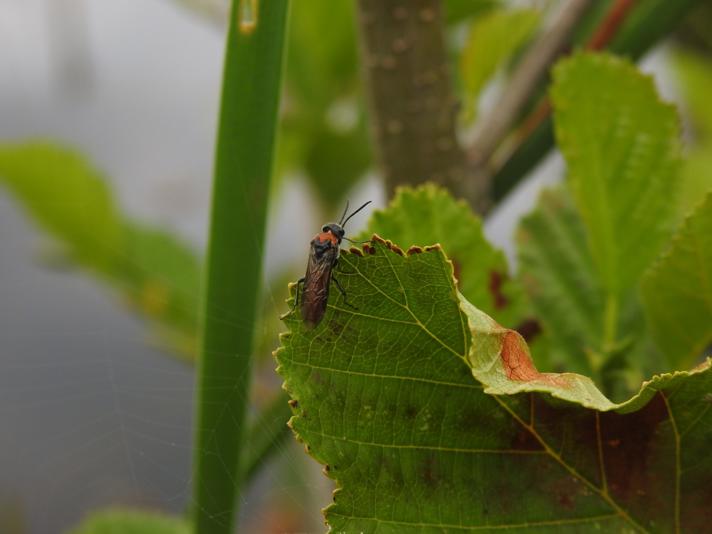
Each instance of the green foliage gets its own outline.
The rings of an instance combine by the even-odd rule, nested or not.
[[[367,228],[356,240],[365,240],[374,233],[386,236],[404,249],[418,243],[441,244],[454,265],[459,290],[470,300],[504,324],[515,324],[523,315],[521,295],[513,281],[509,279],[509,270],[503,253],[492,246],[484,236],[481,222],[463,201],[456,201],[443,188],[430,184],[414,189],[400,188],[389,206],[384,210],[373,212]]]
[[[540,18],[539,11],[532,9],[509,10],[503,9],[492,11],[476,19],[470,27],[468,37],[460,61],[463,84],[465,93],[465,118],[471,121],[475,119],[477,102],[480,95],[486,84],[503,64],[531,37],[537,28]]]
[[[452,267],[439,247],[404,252],[375,236],[370,245],[343,255],[339,267],[341,281],[355,309],[344,306],[342,296],[333,291],[325,319],[314,329],[306,330],[296,311],[284,318],[290,330],[277,354],[279,371],[294,402],[293,430],[337,484],[333,504],[325,510],[328,523],[335,531],[449,532],[472,528],[509,528],[533,531],[577,531],[596,528],[610,531],[703,529],[709,500],[712,459],[704,452],[712,430],[712,410],[708,410],[712,373],[709,361],[695,371],[656,376],[629,401],[616,405],[603,396],[588,378],[573,374],[539,373],[533,365],[523,339],[468,303],[456,290]]]
[[[354,3],[329,0],[311,0],[307,2],[295,2],[291,10],[287,68],[286,75],[287,104],[282,125],[283,146],[280,150],[281,166],[286,169],[303,171],[313,186],[313,191],[324,205],[340,204],[343,197],[366,172],[372,162],[363,102],[357,92],[359,87],[356,30]]]
[[[443,4],[445,12],[445,18],[448,23],[458,23],[470,18],[475,18],[501,5],[501,0],[444,0]]]
[[[193,357],[195,353],[197,326],[197,301],[200,267],[196,254],[185,244],[172,235],[133,220],[121,213],[103,176],[81,156],[74,151],[48,143],[36,142],[23,144],[0,146],[0,182],[27,211],[34,221],[60,244],[68,258],[122,293],[133,307],[151,319],[160,336],[182,355]]]
[[[643,2],[637,2],[610,44],[607,49],[622,56],[638,60],[677,27],[682,19],[691,12],[694,7],[701,4],[703,0],[680,0],[673,2],[666,0],[647,0]],[[492,192],[494,201],[501,201],[520,182],[527,177],[529,173],[554,146],[553,128],[551,119],[546,119],[523,141],[496,172],[493,178]],[[613,0],[600,0],[593,3],[574,40],[575,45],[583,47],[594,29],[602,23],[602,18],[606,12],[606,7],[614,5]]]
[[[215,165],[209,241],[204,289],[201,357],[199,363],[194,458],[194,518],[196,534],[231,533],[239,502],[241,462],[247,448],[245,426],[258,299],[262,274],[262,258],[279,103],[288,6],[288,0],[261,2],[257,25],[249,31],[241,31],[238,19],[239,3],[234,1],[228,32]]]
[[[633,286],[645,269],[657,255],[669,235],[674,218],[677,184],[674,175],[680,150],[678,120],[674,107],[661,102],[650,79],[639,73],[631,64],[607,55],[580,54],[560,63],[555,70],[552,96],[558,145],[566,159],[573,196],[586,228],[589,247],[605,291],[615,298]]]
[[[97,511],[93,513],[83,520],[80,525],[71,530],[68,534],[189,534],[191,530],[187,522],[179,519],[152,512],[137,510],[117,508]]]
[[[695,364],[699,357],[712,343],[712,192],[685,222],[675,236],[669,249],[658,263],[646,273],[642,284],[644,300],[656,340],[667,356],[672,368],[688,368]]]
[[[675,70],[680,80],[688,113],[687,117],[692,127],[693,137],[682,166],[681,177],[681,187],[678,214],[681,218],[689,214],[699,202],[712,188],[712,108],[709,104],[709,95],[712,90],[712,62],[700,56],[678,50],[673,57]]]
[[[102,177],[77,154],[46,143],[33,143],[24,145],[4,146],[0,149],[0,178],[2,184],[17,198],[21,200],[28,211],[41,226],[70,245],[70,252],[74,259],[99,271],[111,269],[116,262],[115,251],[120,249],[124,238],[121,220],[111,194]]]
[[[602,346],[603,322],[603,296],[586,243],[585,229],[567,192],[563,190],[543,191],[535,211],[521,221],[517,236],[520,265],[520,278],[536,313],[550,339],[550,358],[555,366],[589,374],[593,372],[595,365],[591,360],[594,351]]]
[[[673,227],[679,216],[675,202],[677,190],[686,186],[676,173],[679,149],[677,117],[673,109],[660,101],[651,82],[627,63],[607,55],[579,54],[562,62],[555,70],[552,93],[558,141],[567,163],[569,174],[568,189],[543,194],[536,211],[522,221],[518,236],[522,281],[548,337],[552,361],[559,367],[592,374],[610,395],[620,396],[636,386],[642,377],[668,366],[661,362],[659,337],[654,325],[646,322],[639,296],[641,278],[671,237]]]

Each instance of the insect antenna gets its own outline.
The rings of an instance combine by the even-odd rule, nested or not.
[[[348,216],[340,225],[343,228],[348,220],[349,220],[355,215],[373,201],[368,201],[362,205]]]
[[[339,226],[343,227],[343,221],[345,216],[348,211],[349,206],[349,202],[347,199],[345,208],[341,218],[340,219]]]
[[[370,242],[370,238],[369,240],[361,241],[356,241],[344,236],[343,239],[353,244],[358,244],[362,245]]]

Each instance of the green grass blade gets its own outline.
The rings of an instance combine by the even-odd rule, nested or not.
[[[217,146],[205,290],[202,355],[199,368],[194,481],[194,519],[196,532],[215,534],[232,532],[238,501],[240,462],[246,440],[245,425],[245,409],[248,401],[253,333],[261,275],[262,253],[273,157],[288,5],[288,0],[265,0],[260,3],[259,20],[249,33],[241,31],[237,17],[240,3],[235,0],[229,25]]]

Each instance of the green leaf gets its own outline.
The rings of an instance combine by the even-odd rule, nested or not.
[[[557,366],[566,365],[569,369],[590,374],[596,365],[591,361],[592,351],[600,350],[602,339],[603,298],[601,288],[597,280],[591,256],[586,246],[586,233],[580,218],[567,191],[561,190],[543,190],[535,211],[521,221],[517,234],[517,240],[520,266],[519,271],[522,284],[531,300],[536,315],[552,342],[552,363]]]
[[[93,512],[76,527],[70,531],[70,534],[190,534],[189,524],[184,520],[148,511],[116,508]]]
[[[189,246],[168,233],[130,219],[120,211],[104,176],[80,154],[72,150],[45,142],[33,142],[24,144],[0,146],[0,182],[26,210],[33,220],[59,244],[70,260],[122,293],[133,308],[151,319],[160,339],[182,355],[192,358],[196,351],[197,321],[197,301],[200,267],[198,257]]]
[[[712,458],[705,451],[712,436],[712,369],[709,361],[695,371],[657,376],[642,385],[639,394],[623,404],[613,404],[585,377],[573,374],[539,373],[532,363],[525,343],[516,332],[503,328],[456,293],[452,267],[439,247],[412,250],[407,255],[375,235],[370,245],[343,254],[338,267],[341,282],[355,310],[345,305],[339,291],[332,292],[324,321],[308,331],[295,311],[284,317],[289,328],[276,355],[286,388],[293,400],[292,428],[337,485],[333,503],[325,510],[327,521],[335,532],[453,532],[509,528],[524,531],[697,531],[706,529],[711,492]]]
[[[499,9],[477,18],[471,25],[461,59],[461,70],[465,93],[465,115],[467,120],[474,121],[479,97],[486,84],[503,64],[532,36],[540,21],[539,11],[532,9],[515,10]]]
[[[638,60],[677,27],[682,19],[691,12],[694,7],[702,3],[702,0],[678,0],[674,2],[667,0],[648,0],[644,2],[639,2],[626,19],[608,48],[611,52]],[[505,197],[518,183],[529,175],[529,171],[535,167],[550,150],[554,143],[552,120],[546,118],[508,158],[506,162],[497,169],[493,179],[493,198],[498,201]],[[577,32],[580,38],[586,39],[593,28],[599,23],[606,10],[600,7],[613,4],[612,0],[596,2],[582,23],[582,27],[588,28],[589,32]],[[575,44],[582,45],[586,42],[579,41]]]
[[[681,187],[678,214],[681,219],[687,216],[706,194],[712,190],[712,109],[709,105],[708,96],[712,90],[712,63],[701,56],[677,50],[673,56],[673,66],[678,76],[685,99],[685,108],[687,108],[687,118],[693,127],[693,137],[684,160],[681,175]]]
[[[363,103],[357,90],[359,83],[358,57],[354,3],[329,0],[312,0],[294,3],[290,15],[289,43],[287,48],[286,87],[289,104],[285,107],[282,125],[285,140],[295,148],[288,153],[281,148],[291,148],[280,142],[281,164],[288,169],[305,172],[318,199],[327,207],[339,203],[357,181],[365,175],[371,163],[371,148]]]
[[[656,340],[667,356],[670,364],[676,368],[688,368],[696,363],[712,342],[712,194],[711,192],[686,221],[673,239],[672,244],[661,259],[646,274],[642,283],[642,292],[646,308]]]
[[[194,359],[197,352],[198,318],[200,277],[202,266],[195,252],[172,235],[145,225],[127,221],[124,225],[125,242],[123,248],[115,251],[123,267],[123,272],[109,274],[110,282],[118,284],[129,297],[131,302],[140,313],[154,319],[159,341],[166,343],[168,348],[176,351],[181,355]]]
[[[567,162],[573,196],[587,231],[588,243],[602,284],[607,294],[614,298],[635,286],[643,272],[656,256],[670,235],[675,214],[675,201],[678,189],[675,177],[679,151],[678,119],[674,108],[660,101],[651,79],[639,73],[631,63],[608,55],[579,54],[562,62],[555,68],[552,95],[558,144]]]
[[[240,501],[241,462],[247,453],[246,411],[249,395],[258,299],[262,274],[262,261],[280,95],[289,2],[285,0],[260,1],[258,19],[248,29],[239,19],[241,2],[234,0],[228,29],[217,141],[203,305],[202,343],[196,394],[198,401],[195,429],[193,507],[195,534],[218,534],[231,532]]]
[[[501,0],[445,0],[443,3],[447,23],[452,24],[461,22],[472,17],[477,17],[501,5]]]
[[[556,370],[566,369],[591,375],[610,397],[620,399],[628,397],[638,386],[643,377],[667,368],[659,352],[655,347],[646,323],[637,291],[629,291],[621,299],[621,308],[616,321],[616,330],[622,334],[616,344],[607,347],[604,336],[605,294],[597,278],[592,258],[586,244],[586,233],[567,188],[542,191],[536,210],[521,221],[517,234],[520,267],[519,278],[530,300],[538,321],[542,324],[548,354],[543,355],[537,346],[537,362],[544,362]]]
[[[356,240],[365,240],[372,234],[386,235],[399,246],[405,249],[417,243],[440,244],[453,262],[459,290],[472,302],[504,324],[511,324],[522,319],[523,312],[519,290],[509,278],[509,271],[504,254],[489,243],[484,236],[481,221],[463,201],[457,201],[444,189],[432,184],[427,184],[414,189],[403,187],[397,190],[394,198],[386,209],[373,212],[367,228]]]
[[[353,102],[348,105],[355,107],[353,112],[359,114],[357,122],[341,131],[324,122],[318,125],[314,131],[302,129],[295,132],[296,136],[306,136],[302,164],[312,185],[312,190],[325,206],[340,204],[344,197],[365,174],[371,163],[371,153],[364,113],[356,108],[357,104]]]
[[[3,145],[0,149],[0,184],[4,185],[14,197],[21,201],[28,212],[44,229],[57,236],[69,245],[71,254],[76,260],[100,271],[112,269],[116,263],[115,251],[122,248],[124,238],[121,219],[112,196],[101,175],[78,154],[49,143],[38,142],[19,145]]]
[[[695,131],[696,136],[707,139],[712,138],[712,109],[709,105],[708,95],[712,85],[712,64],[706,56],[676,48],[672,56],[672,68],[679,79],[684,98],[684,103]]]

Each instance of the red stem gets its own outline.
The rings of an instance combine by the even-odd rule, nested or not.
[[[600,50],[606,47],[612,40],[634,6],[637,0],[616,0],[592,36],[587,43],[585,48],[589,50]],[[548,97],[544,96],[534,110],[528,114],[514,133],[514,137],[519,145],[548,118],[552,110],[551,104]]]

